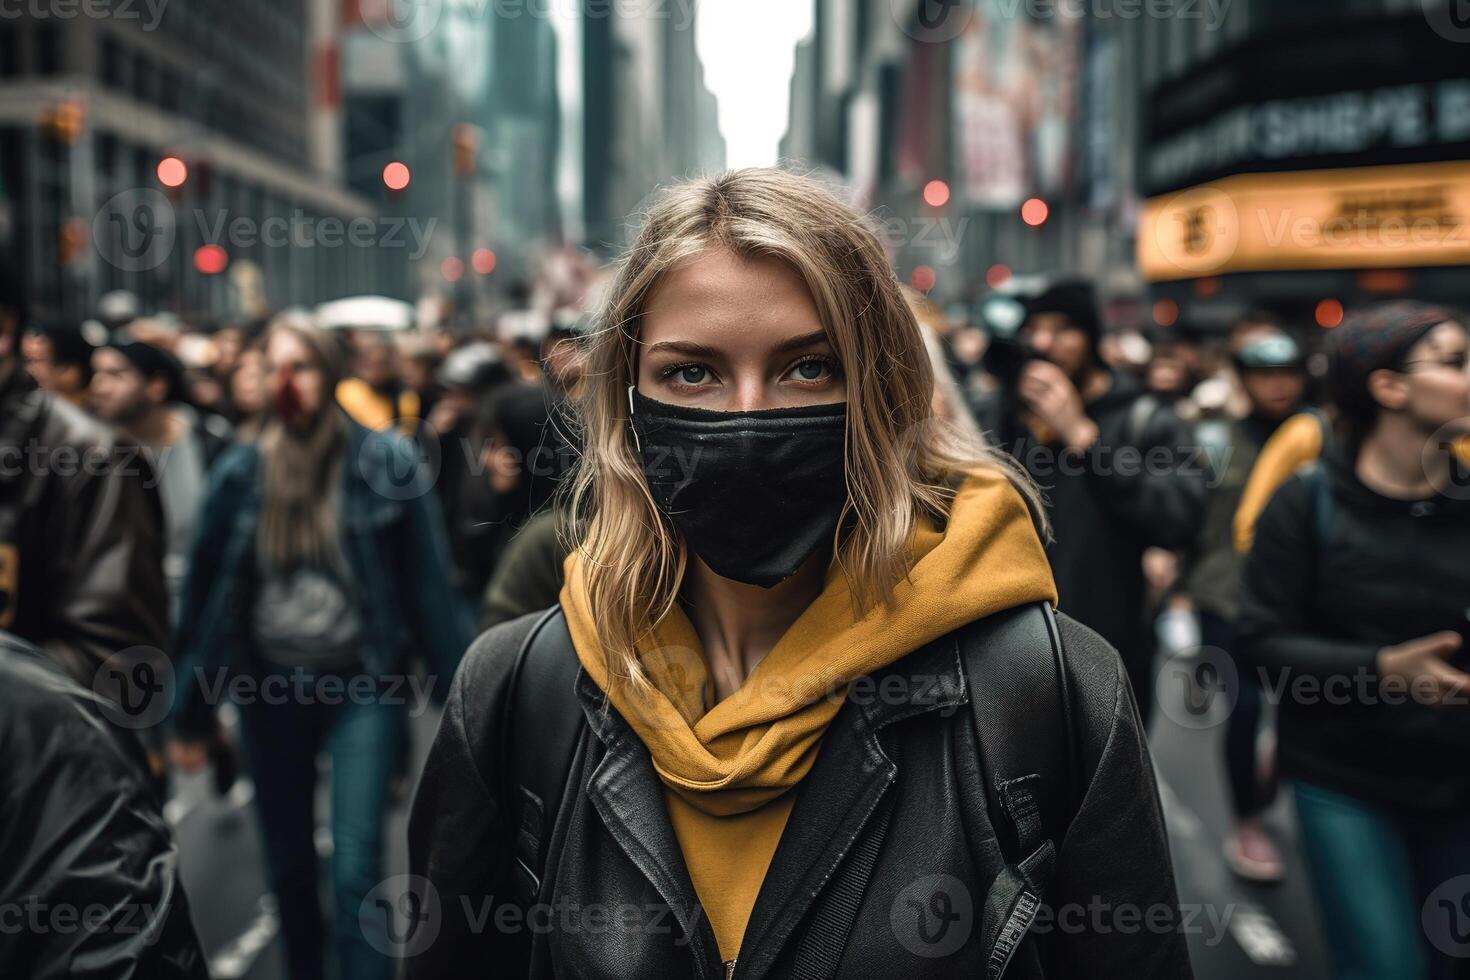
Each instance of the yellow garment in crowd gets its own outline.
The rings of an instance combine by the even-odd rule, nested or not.
[[[943,530],[924,520],[911,537],[914,560],[909,578],[897,585],[893,602],[855,618],[848,585],[834,562],[827,572],[824,589],[733,694],[715,704],[700,639],[686,613],[677,605],[640,644],[638,653],[655,689],[644,696],[621,683],[608,693],[611,701],[647,747],[662,785],[670,818],[693,883],[726,962],[736,958],[751,911],[795,799],[795,788],[812,768],[823,735],[843,700],[801,693],[836,691],[963,625],[1008,608],[1043,599],[1056,604],[1056,589],[1044,550],[1022,497],[1001,473],[978,470],[960,486]],[[584,593],[584,559],[576,550],[567,558],[561,601],[580,662],[601,689],[608,692],[608,674],[595,620]]]
[[[396,419],[401,434],[411,436],[416,432],[421,410],[418,393],[408,387],[402,390],[395,404],[393,399],[375,389],[360,378],[350,377],[339,382],[335,390],[336,400],[351,418],[359,424],[374,431],[386,430]]]
[[[1268,440],[1262,448],[1250,472],[1233,520],[1233,538],[1236,551],[1241,554],[1248,553],[1252,547],[1256,523],[1273,495],[1296,470],[1318,459],[1324,448],[1324,423],[1317,415],[1302,413],[1287,419]],[[1463,465],[1470,466],[1470,437],[1462,437],[1455,442],[1453,451]]]

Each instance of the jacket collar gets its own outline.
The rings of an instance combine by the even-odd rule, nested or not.
[[[758,980],[769,971],[878,809],[882,797],[898,776],[898,767],[884,747],[880,732],[895,722],[934,711],[951,712],[969,700],[956,636],[943,636],[856,683],[829,726],[812,769],[796,790],[798,795],[748,921],[740,956],[742,977]],[[585,791],[609,832],[681,921],[701,980],[717,980],[722,975],[714,935],[706,917],[683,921],[699,903],[668,816],[663,790],[644,745],[580,666],[575,691],[591,728],[605,747],[605,755],[590,777]]]

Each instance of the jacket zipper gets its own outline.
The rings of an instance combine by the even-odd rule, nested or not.
[[[736,963],[736,959],[733,959],[725,963],[725,980],[731,980],[734,973]]]

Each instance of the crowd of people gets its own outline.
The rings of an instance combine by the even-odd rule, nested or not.
[[[1220,744],[1233,819],[1221,860],[1245,880],[1279,882],[1289,864],[1263,815],[1285,784],[1337,977],[1463,977],[1465,963],[1427,935],[1420,909],[1437,885],[1470,871],[1470,675],[1470,334],[1464,314],[1409,300],[1364,305],[1329,332],[1259,309],[1221,330],[1106,322],[1094,286],[1076,277],[943,311],[899,283],[872,232],[816,183],[776,171],[744,171],[675,188],[595,295],[555,299],[518,289],[516,307],[478,324],[427,323],[408,331],[326,328],[304,309],[205,324],[110,294],[87,323],[35,323],[0,297],[0,734],[10,760],[0,793],[0,899],[150,909],[143,942],[98,930],[0,929],[0,974],[205,976],[159,801],[172,772],[249,773],[291,980],[391,977],[397,967],[358,909],[385,877],[385,815],[417,785],[409,858],[445,905],[477,895],[671,903],[682,942],[450,928],[408,960],[409,976],[475,975],[490,956],[534,975],[691,975],[690,954],[718,965],[823,960],[834,977],[862,962],[920,976],[879,930],[917,867],[976,881],[977,966],[1002,954],[1016,976],[1189,976],[1179,931],[1014,942],[1035,921],[1025,899],[1178,905],[1146,743],[1160,658],[1226,658],[1234,667]],[[1001,773],[1023,724],[978,694],[967,756],[892,705],[865,707],[848,743],[843,698],[794,699],[782,679],[846,692],[857,679],[907,667],[952,634],[981,687],[1025,629],[978,639],[977,624],[1039,604],[1040,650],[1057,650],[1070,790],[1052,790],[1049,760]],[[568,733],[551,791],[518,793],[517,684],[558,659],[578,680],[547,694],[591,728]],[[411,770],[403,702],[388,687],[419,676],[446,714],[423,774]],[[842,863],[852,900],[797,903],[773,919],[766,893]],[[361,698],[244,698],[232,712],[214,677],[358,690]],[[319,899],[314,804],[321,756],[330,757],[330,907]],[[860,779],[899,761],[889,799]],[[985,791],[938,784],[972,770]],[[829,948],[787,937],[799,920]],[[594,712],[588,694],[605,693],[618,718]],[[675,893],[705,910],[684,918]]]

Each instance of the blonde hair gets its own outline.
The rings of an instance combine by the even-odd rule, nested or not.
[[[877,237],[862,217],[812,178],[777,169],[751,168],[679,184],[669,189],[649,211],[608,286],[588,343],[586,372],[575,415],[583,454],[563,487],[562,533],[583,558],[586,599],[599,630],[610,676],[648,683],[637,661],[636,643],[676,602],[688,559],[677,532],[658,510],[629,437],[627,387],[636,383],[636,349],[646,302],[664,275],[709,249],[721,247],[741,258],[777,258],[796,272],[809,290],[845,379],[847,404],[846,471],[848,497],[834,550],[859,611],[891,600],[894,587],[910,571],[910,535],[921,516],[943,524],[957,485],[966,473],[982,466],[1002,471],[1024,496],[1043,535],[1046,519],[1037,489],[1015,462],[932,415],[931,402],[935,380],[921,333]]]

